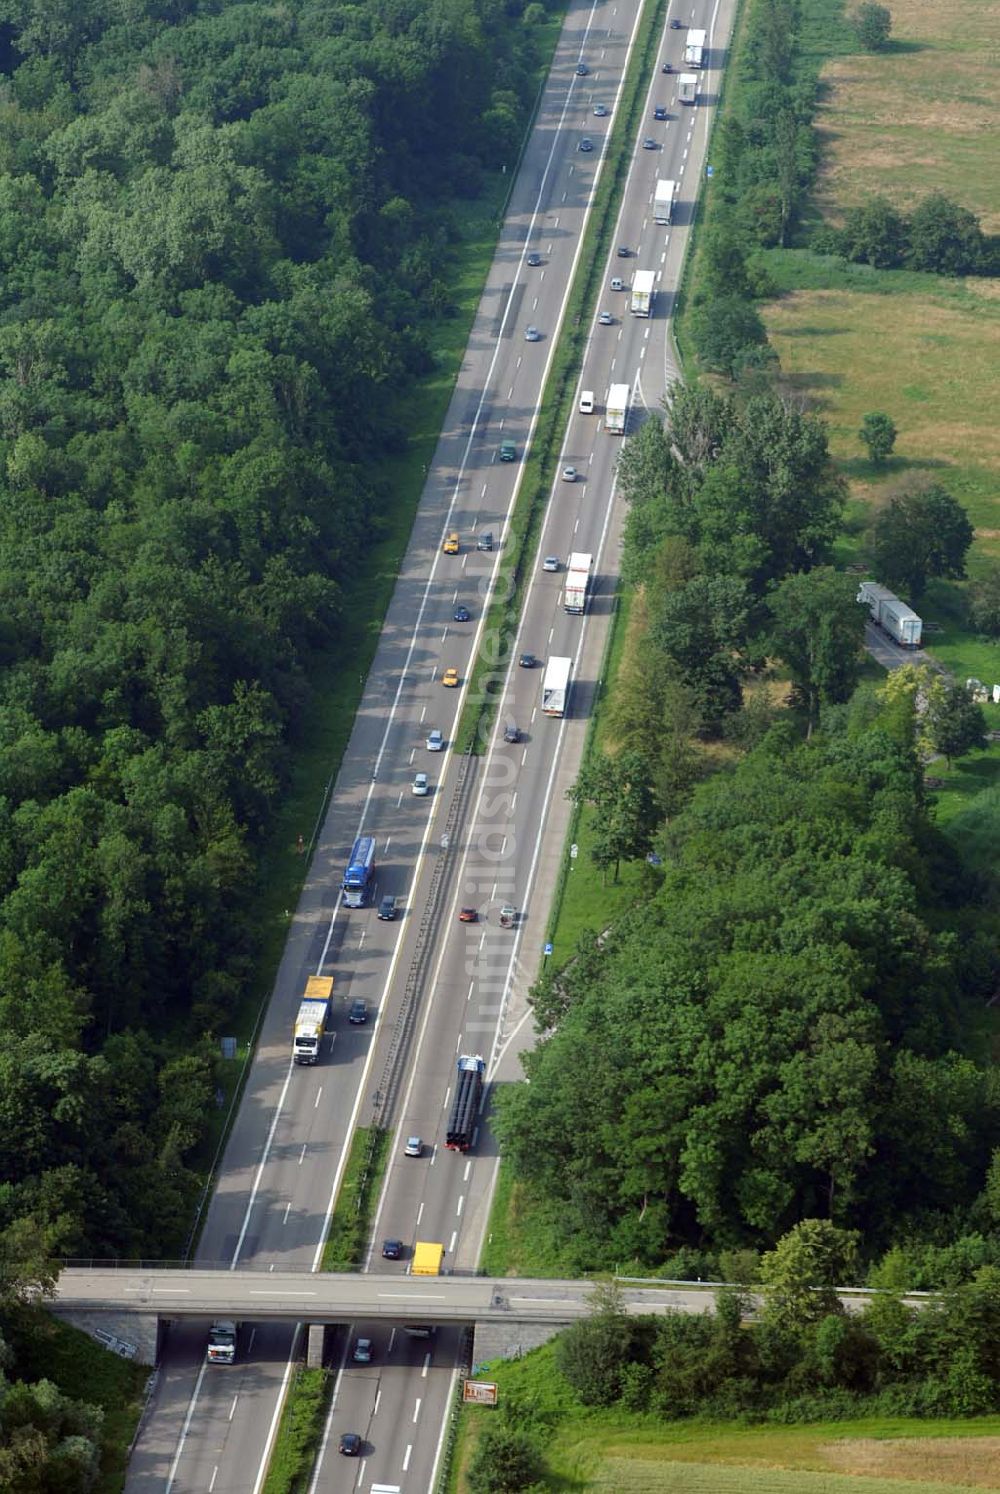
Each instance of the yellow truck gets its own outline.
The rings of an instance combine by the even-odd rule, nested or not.
[[[440,1274],[441,1264],[445,1249],[441,1243],[418,1242],[415,1243],[411,1270],[411,1274],[415,1275],[436,1276]]]

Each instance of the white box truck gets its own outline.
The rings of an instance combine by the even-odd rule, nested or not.
[[[696,101],[698,78],[695,73],[682,73],[679,78],[679,90],[678,97],[680,103],[693,105]]]
[[[624,434],[626,429],[630,399],[630,386],[626,384],[614,384],[609,390],[606,402],[604,428],[606,432],[614,434]]]
[[[314,1064],[318,1061],[320,1048],[330,1017],[330,1003],[334,982],[333,977],[312,976],[308,979],[295,1021],[293,1040],[293,1059],[295,1064]]]
[[[657,224],[666,225],[671,224],[676,186],[674,180],[657,180],[654,198],[654,220]]]
[[[564,609],[567,613],[580,614],[585,612],[589,588],[592,560],[592,554],[574,552],[568,557],[564,595]]]
[[[217,1320],[210,1326],[206,1356],[208,1363],[230,1365],[235,1363],[239,1328],[238,1323],[232,1320]]]
[[[655,272],[651,270],[643,270],[635,272],[631,291],[630,310],[635,316],[650,317],[655,295]]]
[[[572,660],[564,657],[552,657],[547,661],[542,686],[542,708],[544,713],[551,716],[560,717],[564,715],[568,698]]]
[[[684,61],[685,65],[696,68],[701,68],[704,64],[704,58],[706,42],[706,31],[702,29],[692,29],[688,31],[685,48]]]
[[[866,605],[874,622],[890,635],[894,641],[904,647],[919,647],[922,639],[922,620],[917,614],[885,587],[872,581],[865,581],[860,584],[857,601]]]

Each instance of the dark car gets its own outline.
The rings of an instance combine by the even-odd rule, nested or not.
[[[537,252],[534,251],[528,254],[526,262],[529,267],[539,267],[542,263],[542,256]]]
[[[344,1455],[351,1456],[356,1456],[360,1455],[361,1449],[361,1438],[359,1434],[349,1432],[341,1434],[339,1442],[339,1452]]]
[[[504,728],[504,741],[507,743],[518,743],[520,740],[520,732],[516,722],[508,718]]]
[[[670,62],[664,62],[661,69],[662,73],[667,74],[672,73],[672,66]]]
[[[580,152],[587,153],[592,152],[594,148],[592,139],[589,137],[584,137],[580,140],[578,148]]]
[[[377,917],[381,920],[386,920],[391,921],[395,919],[396,913],[396,898],[392,895],[386,895],[381,900],[378,909]]]
[[[453,616],[453,620],[457,622],[469,622],[471,615],[469,611],[464,605],[460,605],[454,609]]]
[[[485,531],[479,535],[477,542],[477,550],[483,552],[491,552],[493,548],[493,535],[492,531]]]
[[[403,1242],[398,1239],[384,1239],[382,1246],[382,1257],[391,1260],[398,1260],[402,1258],[403,1246]]]
[[[588,75],[589,69],[584,63],[580,62],[576,67],[575,71],[577,76],[584,76]]]
[[[362,999],[355,999],[350,1006],[348,1014],[348,1019],[351,1024],[357,1025],[366,1024],[368,1015],[366,1002]]]
[[[667,119],[667,111],[665,107],[659,105],[654,108],[654,118],[661,121]]]
[[[629,247],[623,245],[619,245],[616,252],[618,258],[628,258],[630,255],[630,251]]]
[[[642,142],[642,148],[646,150],[656,150],[658,147],[658,142],[654,139],[650,137],[645,137]]]
[[[528,652],[520,653],[518,663],[520,668],[533,668],[537,666],[538,661],[532,653]]]
[[[675,18],[670,21],[670,29],[682,29],[682,23],[679,19]]]

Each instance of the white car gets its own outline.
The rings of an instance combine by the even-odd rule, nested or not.
[[[407,1140],[404,1149],[404,1155],[408,1157],[421,1157],[423,1152],[423,1144],[421,1136],[410,1136]]]
[[[526,328],[525,335],[525,339],[529,342],[537,342],[541,340],[541,333],[536,327],[530,325]]]
[[[561,477],[563,481],[570,482],[575,482],[577,479],[577,469],[573,466],[567,466],[562,469]]]
[[[433,729],[429,733],[426,739],[426,750],[433,752],[439,752],[443,750],[444,744],[443,733],[437,729]]]
[[[555,556],[546,556],[543,561],[543,571],[553,573],[558,572],[560,564],[559,558]]]
[[[359,1337],[356,1342],[353,1353],[353,1360],[357,1363],[370,1363],[372,1359],[372,1342],[370,1338]]]
[[[427,796],[429,792],[428,774],[420,772],[415,775],[412,787],[412,794],[415,796]]]

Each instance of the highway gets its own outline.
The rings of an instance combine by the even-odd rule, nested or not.
[[[443,1151],[443,1122],[458,1052],[483,1053],[496,1079],[518,1077],[517,1052],[533,1038],[524,998],[537,969],[569,812],[565,791],[575,778],[610,618],[623,513],[611,499],[619,441],[600,430],[604,396],[611,382],[629,382],[639,407],[655,408],[674,372],[667,332],[733,1],[696,2],[682,20],[710,28],[712,52],[696,109],[682,109],[675,100],[685,32],[667,30],[661,52],[675,71],[653,75],[640,129],[657,147],[636,150],[615,241],[632,251],[607,269],[628,279],[640,267],[661,276],[652,318],[630,318],[625,294],[606,291],[594,313],[581,386],[597,392],[597,413],[572,419],[563,456],[582,480],[555,483],[540,554],[593,553],[598,571],[594,599],[586,618],[566,616],[560,601],[564,572],[532,574],[516,651],[572,656],[575,680],[566,718],[550,720],[539,712],[540,669],[510,668],[481,629],[522,464],[497,461],[500,440],[513,439],[520,459],[531,434],[638,13],[631,2],[571,7],[512,193],[507,215],[361,705],[322,826],[200,1240],[198,1261],[282,1268],[316,1267],[353,1128],[370,1121],[400,1010],[413,1011],[413,1045],[398,1096],[399,1137],[419,1132],[428,1144],[420,1160],[393,1153],[374,1235],[442,1240],[452,1264],[471,1266],[479,1252],[497,1160],[487,1124],[469,1157]],[[232,1369],[205,1371],[203,1326],[175,1326],[129,1471],[127,1490],[258,1494],[292,1361],[293,1329],[260,1322]],[[375,1326],[373,1364],[338,1374],[327,1448],[313,1487],[428,1490],[462,1341],[459,1329],[441,1329],[429,1345]],[[467,679],[475,652],[495,659],[504,697],[496,728],[512,716],[523,735],[515,746],[498,740],[464,772],[453,753],[428,753],[423,742],[432,726],[452,740],[464,692],[440,685],[446,666]],[[292,1068],[289,1057],[292,1019],[308,974],[335,975],[334,1039],[315,1068]],[[338,887],[351,842],[362,827],[378,837],[377,892],[400,896],[402,915],[394,923],[339,906]],[[649,205],[657,176],[680,182],[673,228],[654,226]],[[342,1430],[362,1432],[366,1452],[347,1484],[335,1441]],[[345,1007],[359,996],[370,1006],[367,1026],[349,1026]],[[513,931],[497,927],[498,906],[509,898],[521,915]],[[453,528],[462,536],[459,556],[443,555],[442,539]],[[431,775],[427,798],[410,793],[418,769]],[[475,905],[479,922],[458,924],[457,907]],[[407,1262],[391,1265],[375,1253],[370,1266],[404,1273]],[[475,536],[492,531],[494,550],[476,551]],[[343,1337],[335,1363],[345,1365],[351,1344]],[[669,119],[653,123],[654,104],[666,106]],[[453,620],[458,603],[469,609],[468,623]],[[613,313],[612,326],[597,324],[600,309]],[[527,325],[539,328],[541,341],[525,340]],[[585,133],[597,149],[578,151]]]

